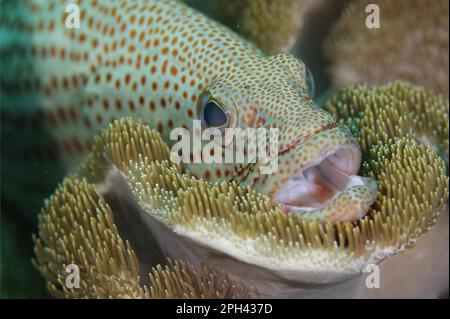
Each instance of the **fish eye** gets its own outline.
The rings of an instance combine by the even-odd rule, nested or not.
[[[312,98],[314,97],[315,91],[315,86],[314,79],[312,73],[309,69],[309,68],[305,66],[306,68],[306,86],[307,94]]]
[[[228,127],[230,122],[230,114],[226,107],[225,107],[218,101],[214,99],[209,95],[205,95],[199,100],[198,111],[198,116],[201,121],[205,127],[210,128],[219,128],[219,129]]]
[[[222,108],[214,102],[210,101],[205,105],[203,113],[203,119],[205,123],[208,127],[222,127],[226,125],[228,121],[227,115],[226,114]]]

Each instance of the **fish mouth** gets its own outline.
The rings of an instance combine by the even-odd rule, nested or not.
[[[285,212],[298,213],[309,212],[327,207],[341,194],[350,188],[357,186],[369,185],[371,179],[357,175],[360,166],[361,158],[360,150],[357,144],[352,143],[335,146],[319,155],[311,162],[307,164],[301,172],[286,182],[277,193],[276,198],[280,206]]]

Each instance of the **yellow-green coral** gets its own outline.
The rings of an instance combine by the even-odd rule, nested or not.
[[[192,299],[209,298],[229,299],[242,298],[248,298],[252,297],[253,289],[248,288],[233,280],[223,272],[208,266],[204,264],[199,271],[193,265],[180,261],[171,262],[169,259],[169,265],[163,267],[159,265],[153,269],[150,275],[151,284],[150,293],[150,298],[188,298]]]
[[[379,241],[386,241],[393,245],[408,245],[413,242],[434,223],[438,213],[445,206],[448,199],[448,180],[443,162],[431,148],[417,143],[411,138],[393,138],[386,144],[378,144],[369,148],[370,159],[363,164],[363,173],[374,178],[378,181],[378,197],[368,214],[375,219],[379,218],[384,221],[383,227],[378,236]]]
[[[248,33],[249,35],[263,51],[270,53],[275,53],[292,47],[301,29],[303,21],[302,15],[302,11],[304,4],[303,0],[254,0],[249,2],[243,13],[242,23],[244,32]]]
[[[139,285],[136,258],[131,248],[124,244],[111,220],[110,207],[86,180],[79,180],[88,166],[95,170],[94,158],[102,158],[101,167],[107,162],[114,167],[119,168],[124,175],[136,201],[148,212],[168,225],[175,232],[171,235],[184,234],[193,240],[205,240],[209,243],[227,241],[238,249],[227,251],[233,256],[251,263],[257,261],[245,255],[251,251],[263,263],[276,260],[281,271],[295,260],[295,267],[319,271],[334,267],[344,272],[353,272],[359,263],[358,255],[371,259],[375,249],[401,249],[407,246],[430,227],[448,195],[447,182],[442,161],[431,149],[415,144],[412,140],[402,139],[386,146],[380,144],[371,149],[373,160],[364,166],[368,174],[377,178],[381,186],[379,199],[370,214],[358,222],[336,224],[305,221],[299,216],[284,213],[276,207],[271,207],[269,197],[231,183],[211,184],[194,178],[183,172],[182,168],[166,158],[155,161],[148,157],[162,147],[159,135],[144,125],[130,120],[124,120],[113,124],[97,139],[96,154],[88,159],[89,165],[84,165],[77,178],[69,177],[43,209],[40,220],[40,233],[36,243],[37,266],[50,283],[49,288],[55,296],[66,297],[178,297],[182,296],[201,297],[207,290],[215,296],[231,296],[226,290],[211,289],[191,291],[180,290],[181,284],[158,266],[153,274],[151,291]],[[73,262],[81,265],[86,282],[78,294],[63,288],[63,266]],[[247,296],[252,289],[231,290],[240,296]],[[179,272],[180,263],[171,268],[173,274]],[[105,281],[114,282],[113,286],[105,286]],[[108,261],[107,255],[116,257]],[[246,246],[251,241],[252,249]]]
[[[378,143],[388,144],[389,140],[395,137],[409,136],[419,142],[430,146],[440,154],[448,163],[449,149],[449,103],[440,96],[421,87],[412,85],[405,82],[398,81],[388,85],[370,88],[366,85],[352,86],[346,88],[337,93],[324,107],[343,124],[349,127],[354,135],[358,137],[365,158],[370,160],[369,147]]]
[[[45,204],[39,217],[39,238],[34,237],[36,258],[33,262],[47,281],[49,290],[55,297],[66,298],[139,298],[145,296],[145,291],[139,286],[138,265],[138,260],[129,243],[122,240],[113,219],[111,209],[100,194],[96,192],[93,186],[84,181],[68,178],[58,187],[55,193]],[[70,264],[78,265],[80,272],[80,288],[67,288],[65,269]]]
[[[170,155],[169,147],[161,140],[158,132],[149,129],[141,123],[134,124],[133,122],[124,121],[120,123],[116,122],[112,123],[109,130],[104,131],[104,133],[96,137],[93,150],[79,168],[75,175],[85,177],[92,183],[98,183],[103,181],[109,166],[114,162],[118,169],[123,169],[128,166],[129,162],[137,161],[141,157],[145,157],[147,160],[156,162],[169,159]]]
[[[365,160],[362,166],[362,174],[377,179],[379,186],[379,196],[366,217],[353,223],[336,223],[303,220],[301,215],[287,214],[271,204],[271,199],[250,189],[226,182],[214,184],[194,178],[179,165],[171,162],[169,150],[155,130],[129,119],[114,122],[98,137],[93,151],[78,172],[67,178],[46,204],[41,214],[39,236],[36,240],[36,265],[46,278],[51,292],[57,297],[103,297],[176,298],[278,296],[270,280],[294,287],[302,282],[313,282],[318,275],[322,283],[339,281],[361,272],[367,263],[377,262],[388,255],[407,247],[431,227],[448,198],[448,182],[443,161],[432,148],[421,143],[424,136],[432,136],[433,145],[442,150],[449,147],[441,131],[448,130],[446,102],[425,90],[403,83],[370,89],[365,86],[344,89],[324,106],[352,130],[361,142]],[[132,247],[121,238],[114,223],[110,206],[92,183],[100,184],[107,179],[107,172],[119,171],[134,199],[144,211],[167,227],[165,238],[183,237],[201,248],[202,261],[207,263],[200,269],[182,261],[169,262],[168,267],[156,266],[150,276],[150,289],[143,285],[138,275],[139,263]],[[70,262],[81,266],[84,281],[82,290],[73,291],[64,287],[64,267]],[[227,273],[223,272],[224,265],[240,265],[226,267]],[[260,285],[253,289],[249,282]]]
[[[382,0],[359,0],[349,4],[334,27],[325,44],[325,53],[331,63],[331,71],[332,81],[335,87],[340,88],[346,85],[365,83],[372,85],[384,84],[398,79],[405,80],[418,85],[422,85],[448,98],[449,94],[449,2],[445,0],[404,0],[400,1]],[[380,22],[380,28],[367,28],[365,21],[368,14],[365,10],[368,4],[375,4],[379,6]]]
[[[305,0],[246,0],[230,5],[229,0],[219,0],[218,3],[219,10],[225,23],[238,32],[252,39],[259,48],[268,53],[274,53],[291,48],[299,34],[303,23],[303,19],[302,15],[305,4]]]
[[[206,265],[197,270],[189,263],[169,260],[166,266],[156,265],[149,275],[151,286],[142,285],[139,275],[139,262],[133,249],[128,242],[122,239],[115,224],[110,206],[87,180],[68,177],[58,188],[53,196],[46,202],[39,219],[39,237],[34,236],[36,257],[32,262],[46,279],[49,291],[54,296],[60,298],[249,298],[254,291],[242,285],[232,279],[224,273]],[[80,286],[71,288],[65,284],[69,274],[64,271],[69,264],[78,265],[80,272]]]
[[[444,207],[448,199],[448,179],[445,166],[434,149],[448,162],[449,142],[449,123],[448,102],[438,95],[419,87],[403,82],[395,82],[388,85],[370,88],[366,85],[351,86],[340,91],[323,106],[343,124],[349,127],[354,135],[358,138],[365,160],[362,167],[363,174],[374,178],[378,181],[379,193],[377,200],[369,212],[369,216],[385,220],[385,232],[392,242],[395,231],[399,236],[399,240],[408,243],[400,237],[405,236],[412,241],[432,224],[440,207]]]
[[[336,237],[338,246],[344,247],[344,243],[351,243],[345,248],[355,251],[362,247],[367,240],[376,241],[377,237],[386,235],[377,231],[386,226],[384,218],[377,220],[380,224],[374,226],[371,218],[361,221],[361,225],[338,225],[336,229],[327,224],[306,222],[298,216],[283,213],[277,208],[271,207],[269,198],[246,188],[241,188],[233,183],[224,183],[217,185],[212,185],[184,174],[179,166],[167,161],[155,163],[142,156],[140,159],[135,157],[128,169],[123,170],[128,178],[129,184],[137,199],[143,207],[158,214],[172,224],[182,224],[186,227],[194,227],[200,222],[208,221],[209,227],[223,227],[225,222],[230,230],[243,239],[258,238],[261,242],[272,241],[276,244],[274,249],[286,245],[304,247],[311,246],[319,248],[331,248]],[[445,185],[445,178],[442,180],[443,168],[437,157],[430,159],[424,169],[435,169],[436,187],[441,189],[432,200],[434,210],[443,204],[438,198],[444,196],[442,189]],[[116,136],[122,131],[129,132],[134,127],[132,122],[127,121],[120,123],[116,123],[111,126],[111,130],[116,131]],[[129,160],[124,151],[117,151],[113,161],[117,167],[123,167]],[[395,242],[397,234],[392,234],[391,242]],[[373,228],[362,236],[363,229]],[[137,124],[138,130],[142,130],[143,124]],[[105,148],[110,148],[107,143]]]

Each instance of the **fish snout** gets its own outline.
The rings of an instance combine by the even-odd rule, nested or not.
[[[294,146],[280,162],[280,166],[286,165],[291,166],[288,171],[295,173],[285,178],[282,184],[277,186],[274,198],[285,212],[303,214],[306,218],[317,219],[329,219],[335,221],[352,220],[363,217],[375,200],[377,192],[376,182],[372,178],[358,176],[361,160],[361,151],[354,137],[345,129],[341,127],[336,127],[313,134],[304,141]]]

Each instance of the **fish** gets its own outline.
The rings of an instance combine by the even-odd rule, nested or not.
[[[48,179],[34,176],[30,170],[32,166],[44,167],[50,177],[56,168],[66,173],[76,168],[91,149],[94,137],[112,122],[123,117],[138,119],[158,130],[165,142],[170,146],[176,142],[169,137],[176,127],[193,131],[194,121],[201,121],[203,130],[210,128],[220,129],[253,128],[276,129],[278,170],[271,174],[260,174],[261,163],[187,163],[187,167],[193,175],[210,182],[234,181],[268,195],[287,213],[301,214],[307,219],[321,219],[336,222],[353,221],[366,215],[378,194],[375,180],[358,175],[361,163],[361,151],[355,137],[312,100],[311,76],[304,63],[293,55],[282,52],[269,56],[225,27],[181,2],[174,0],[110,1],[82,0],[69,7],[66,1],[48,0],[2,2],[0,50],[2,71],[0,76],[1,96],[2,134],[7,142],[3,158],[13,169],[2,169],[2,177],[19,180],[13,184],[17,193],[26,183],[27,191],[40,188]]]

